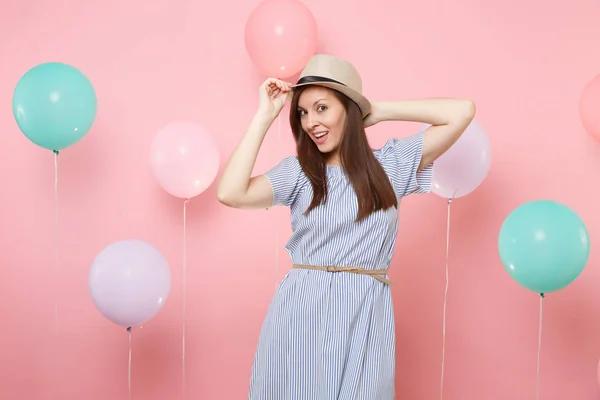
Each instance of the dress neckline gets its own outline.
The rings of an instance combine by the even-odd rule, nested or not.
[[[327,165],[326,168],[327,175],[344,175],[344,168],[341,166],[337,166]]]

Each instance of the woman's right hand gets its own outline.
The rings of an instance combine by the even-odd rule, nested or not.
[[[267,114],[273,118],[277,117],[284,106],[288,96],[292,89],[292,84],[273,78],[269,78],[263,82],[259,89],[259,110]]]

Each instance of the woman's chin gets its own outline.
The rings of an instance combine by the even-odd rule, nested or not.
[[[317,147],[320,152],[324,154],[327,154],[332,152],[337,148],[327,143],[321,145],[317,144]]]

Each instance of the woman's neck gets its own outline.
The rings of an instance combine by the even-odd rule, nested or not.
[[[326,164],[329,166],[341,166],[341,160],[339,154],[340,153],[336,151],[337,152],[328,154],[326,160]]]

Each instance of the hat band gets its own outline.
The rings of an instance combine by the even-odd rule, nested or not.
[[[326,82],[339,84],[344,86],[348,86],[346,85],[333,79],[319,76],[305,76],[298,80],[297,85],[309,83],[321,83]]]

